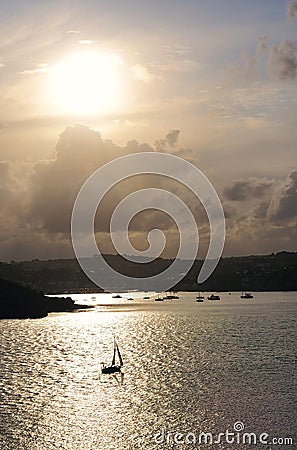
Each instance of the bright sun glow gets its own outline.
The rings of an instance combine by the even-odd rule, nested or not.
[[[52,80],[53,86],[53,95],[52,99],[57,108],[64,112],[76,114],[88,114],[113,112],[120,105],[120,70],[123,64],[122,60],[116,54],[103,54],[87,51],[89,52],[80,53],[73,55],[65,60],[55,67]]]

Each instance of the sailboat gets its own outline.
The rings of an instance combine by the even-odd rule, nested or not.
[[[114,337],[114,348],[112,362],[110,366],[107,366],[104,364],[101,370],[102,372],[102,374],[112,374],[120,372],[123,365],[123,362],[121,354],[117,343]],[[116,356],[118,356],[119,364],[116,364]]]
[[[204,296],[199,292],[197,296],[196,297],[196,302],[203,302]]]

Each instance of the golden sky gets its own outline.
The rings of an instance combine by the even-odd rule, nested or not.
[[[138,152],[159,151],[177,155],[193,163],[207,175],[217,191],[224,207],[227,224],[225,255],[267,253],[283,250],[297,251],[297,182],[296,159],[297,135],[296,127],[297,99],[297,2],[258,0],[211,0],[111,1],[92,0],[80,1],[3,0],[1,4],[0,79],[0,179],[1,198],[0,260],[43,258],[74,257],[69,237],[71,210],[78,190],[89,175],[103,164],[122,155]],[[167,246],[164,256],[173,256],[177,245],[176,230],[172,222],[150,213],[132,225],[131,235],[138,247],[143,247],[147,232],[161,222],[172,244]],[[177,186],[176,191],[188,201],[201,223],[202,255],[207,245],[207,221],[194,199]],[[104,251],[111,251],[105,222],[111,202],[102,215],[102,223],[98,223],[98,239]]]

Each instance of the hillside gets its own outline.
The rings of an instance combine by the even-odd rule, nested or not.
[[[27,287],[23,286],[11,281],[0,278],[0,319],[16,319],[39,318],[46,317],[49,312],[64,312],[73,311],[79,309],[91,308],[84,305],[75,304],[73,300],[69,297],[48,297]]]
[[[175,290],[235,291],[251,290],[256,291],[297,291],[297,253],[291,252],[280,252],[275,254],[222,258],[212,276],[201,286],[197,285],[197,278],[202,265],[203,261],[196,260],[188,274],[175,286]],[[20,283],[38,291],[46,292],[46,294],[80,292],[99,292],[100,288],[90,281],[84,273],[75,259],[43,260],[36,259],[31,261],[0,263],[0,277]],[[160,258],[149,264],[138,264],[125,260],[122,256],[105,255],[107,262],[116,270],[127,275],[146,277],[164,270],[173,261]],[[96,270],[96,258],[88,258],[89,271]],[[122,286],[122,290],[133,289],[133,286]],[[184,263],[180,260],[180,272],[183,272]]]

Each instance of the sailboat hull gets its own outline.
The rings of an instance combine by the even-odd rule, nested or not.
[[[110,374],[117,373],[121,371],[121,366],[110,366],[108,367],[103,367],[102,369],[102,373],[105,374]]]

